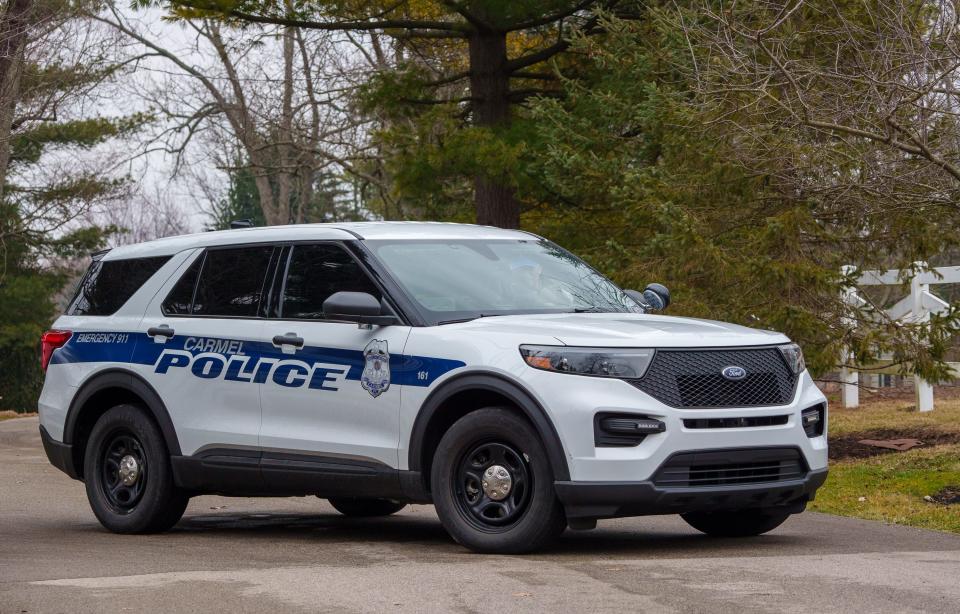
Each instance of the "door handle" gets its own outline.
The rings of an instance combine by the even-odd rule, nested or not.
[[[299,348],[303,347],[304,343],[304,339],[298,336],[294,333],[287,333],[284,335],[277,335],[273,337],[273,343],[275,346],[290,345]]]
[[[148,336],[153,337],[159,336],[168,338],[172,338],[175,334],[175,330],[167,325],[162,325],[158,327],[152,327],[148,328],[147,332]]]

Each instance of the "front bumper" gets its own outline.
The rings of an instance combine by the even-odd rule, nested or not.
[[[787,481],[728,486],[674,488],[657,487],[652,481],[632,482],[591,482],[561,481],[555,482],[555,491],[565,508],[568,519],[607,518],[648,515],[677,514],[695,511],[711,511],[779,507],[801,512],[808,501],[813,500],[816,490],[827,480],[826,468],[807,472],[803,478]]]
[[[528,390],[537,391],[537,399],[555,426],[566,456],[570,480],[576,482],[641,482],[653,480],[653,474],[674,454],[698,450],[773,447],[794,447],[801,451],[808,470],[817,471],[827,468],[827,434],[808,438],[801,421],[802,411],[815,405],[826,404],[826,399],[805,371],[802,375],[790,403],[780,406],[709,408],[711,409],[675,408],[666,405],[625,381],[586,377],[528,369],[525,383]],[[602,413],[642,416],[660,421],[665,425],[665,431],[648,435],[639,445],[618,447],[598,446],[595,437],[595,416]],[[686,424],[686,420],[757,418],[779,419],[772,425],[716,428],[694,428]]]

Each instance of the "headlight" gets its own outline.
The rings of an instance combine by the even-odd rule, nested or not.
[[[787,345],[781,346],[779,348],[793,374],[797,375],[801,373],[805,370],[805,362],[801,348],[796,343],[792,343]]]
[[[566,373],[604,377],[633,379],[642,377],[653,358],[654,349],[623,349],[522,345],[520,349],[520,353],[527,364],[538,369]]]

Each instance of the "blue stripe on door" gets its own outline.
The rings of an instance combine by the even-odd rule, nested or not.
[[[227,358],[234,355],[247,356],[258,362],[263,359],[302,361],[309,364],[328,363],[346,366],[348,380],[359,380],[364,367],[363,351],[305,345],[294,354],[286,354],[270,343],[258,341],[177,335],[163,343],[157,343],[145,333],[109,332],[83,333],[74,334],[65,346],[55,351],[49,363],[54,364],[101,362],[154,365],[164,350],[182,350],[195,355],[209,351]],[[436,379],[450,371],[465,366],[464,362],[445,358],[398,354],[390,354],[391,384],[424,387],[431,385]],[[197,348],[195,343],[199,338],[205,342]],[[191,339],[194,346],[186,347]]]

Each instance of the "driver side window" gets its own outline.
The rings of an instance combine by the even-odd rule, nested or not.
[[[382,299],[380,291],[355,260],[340,246],[329,244],[294,245],[291,254],[282,296],[280,319],[303,319],[310,320],[325,319],[323,312],[323,302],[334,293],[342,291],[363,292],[373,295],[378,301]]]

